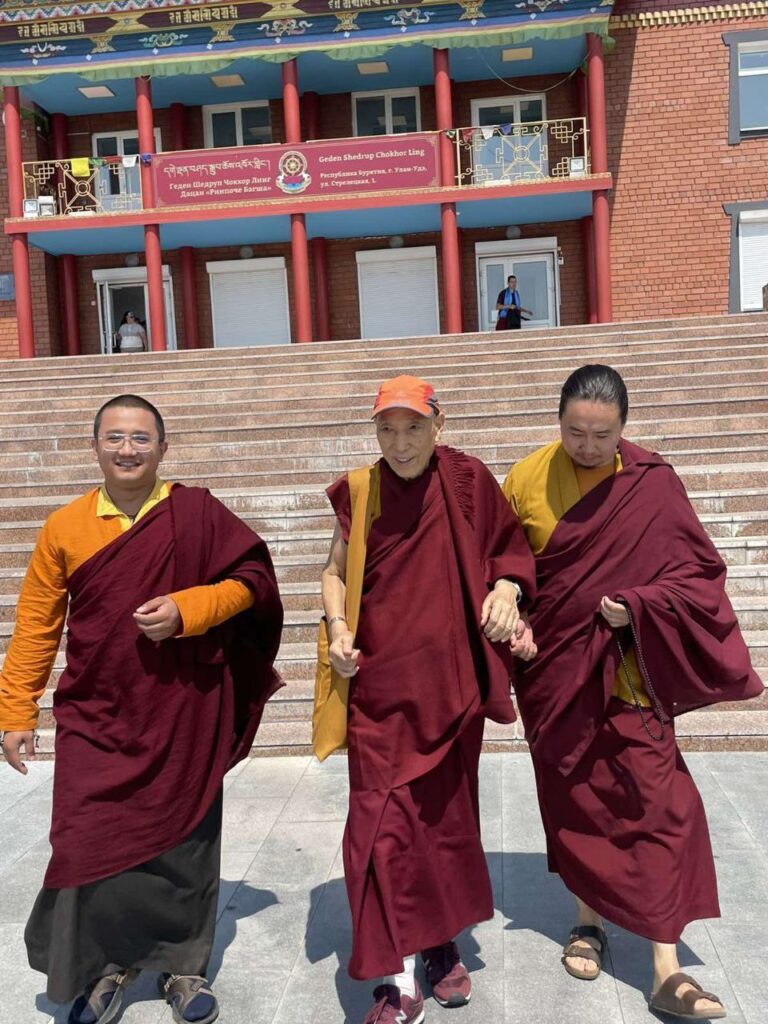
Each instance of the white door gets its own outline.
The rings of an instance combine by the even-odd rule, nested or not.
[[[768,209],[757,211],[746,211],[741,213],[738,226],[740,269],[740,284],[741,288],[740,305],[741,311],[763,310],[763,288],[768,285]]]
[[[97,300],[102,354],[111,354],[115,353],[115,337],[124,319],[124,314],[130,310],[144,326],[150,348],[152,338],[148,312],[149,306],[145,268],[133,268],[129,270],[93,271],[97,292]],[[166,326],[166,344],[168,350],[175,350],[177,346],[172,280],[168,266],[163,266],[163,292]]]
[[[439,334],[439,308],[436,249],[433,245],[399,250],[377,250],[361,251],[356,254],[359,293],[361,337],[367,339],[427,336]]]
[[[214,347],[238,347],[285,344],[291,342],[287,278],[284,258],[257,259],[213,262],[205,264],[210,283],[214,341]]]
[[[508,277],[514,275],[517,279],[517,289],[522,307],[531,311],[531,315],[525,314],[521,327],[527,329],[553,327],[557,325],[557,297],[555,263],[555,253],[543,253],[519,255],[505,255],[482,257],[478,260],[480,306],[479,315],[479,329],[485,331],[494,330],[496,325],[496,305],[499,294],[506,289]]]

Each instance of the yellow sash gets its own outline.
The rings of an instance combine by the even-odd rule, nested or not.
[[[359,619],[368,535],[373,521],[380,515],[380,470],[378,464],[351,471],[348,475],[352,518],[347,552],[345,610],[349,630],[355,635]],[[319,624],[317,647],[317,661],[312,728],[312,745],[315,756],[321,761],[335,751],[347,747],[347,715],[350,679],[342,677],[332,669],[329,658],[330,637],[325,616]]]

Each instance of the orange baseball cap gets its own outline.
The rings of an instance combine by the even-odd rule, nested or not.
[[[433,388],[429,383],[414,377],[406,375],[402,375],[384,382],[380,387],[374,404],[373,417],[386,410],[397,408],[409,409],[426,417],[431,417],[439,412],[439,405]]]

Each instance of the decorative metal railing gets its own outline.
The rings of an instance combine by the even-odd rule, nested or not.
[[[447,133],[455,145],[456,159],[456,178],[458,186],[488,186],[536,181],[571,179],[584,177],[590,173],[587,123],[585,117],[571,118],[454,129]]]
[[[24,162],[23,167],[24,195],[24,216],[29,217],[52,215],[87,215],[135,211],[142,208],[141,182],[139,160],[115,157],[94,159],[82,158]]]

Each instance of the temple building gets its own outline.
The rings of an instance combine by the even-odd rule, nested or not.
[[[308,0],[60,0],[7,0],[0,9],[0,74],[4,111],[4,237],[0,243],[0,356],[111,354],[126,313],[133,311],[154,350],[418,336],[494,330],[497,297],[512,274],[529,315],[523,329],[762,309],[768,267],[768,2],[675,4],[672,0]]]

